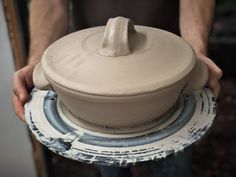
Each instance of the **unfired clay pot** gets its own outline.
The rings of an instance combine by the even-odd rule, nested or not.
[[[208,71],[205,65],[198,60],[191,46],[181,38],[176,35],[166,31],[154,28],[143,26],[134,26],[131,20],[123,17],[110,18],[106,26],[96,27],[83,30],[70,34],[56,41],[45,51],[41,61],[35,68],[33,75],[33,79],[35,86],[39,89],[54,89],[66,107],[73,115],[91,123],[103,126],[114,127],[129,127],[143,124],[157,118],[169,110],[177,100],[182,90],[186,88],[193,89],[198,89],[204,86],[208,79]]]

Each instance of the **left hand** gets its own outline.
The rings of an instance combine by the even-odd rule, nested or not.
[[[221,78],[223,74],[222,70],[209,58],[205,55],[201,53],[197,53],[197,58],[202,61],[207,65],[209,72],[209,79],[207,85],[212,91],[215,97],[217,98],[219,94],[221,89],[219,81]]]

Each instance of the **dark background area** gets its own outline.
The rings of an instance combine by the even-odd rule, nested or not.
[[[219,96],[218,103],[218,112],[214,123],[209,132],[198,142],[191,147],[192,151],[192,164],[191,164],[194,177],[236,177],[236,118],[236,37],[236,0],[218,0],[216,6],[213,25],[212,26],[211,34],[209,40],[209,57],[212,58],[223,71],[224,75],[221,81],[222,89],[221,95]],[[81,163],[67,159],[53,153],[45,148],[44,150],[48,172],[50,177],[98,177],[100,176],[99,172],[95,166]],[[28,14],[27,7],[27,1],[17,1],[20,17],[24,31],[25,46],[29,46],[28,45],[28,29],[27,18]],[[133,167],[133,172],[135,177],[139,177],[144,176],[148,177],[152,175],[149,168],[146,164],[141,167]],[[29,48],[25,47],[26,52],[27,54]]]

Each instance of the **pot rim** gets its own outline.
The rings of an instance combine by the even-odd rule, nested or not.
[[[46,49],[42,57],[41,63],[43,72],[46,78],[52,81],[56,84],[66,89],[67,89],[78,92],[91,95],[110,96],[129,96],[146,94],[152,92],[164,89],[169,87],[172,85],[177,83],[182,79],[191,74],[191,72],[195,66],[196,64],[196,55],[191,45],[183,39],[182,40],[183,43],[191,50],[192,50],[190,58],[191,62],[190,61],[186,67],[180,72],[173,76],[160,82],[160,81],[140,86],[140,85],[132,88],[132,87],[125,89],[120,90],[113,88],[115,89],[109,89],[105,90],[97,87],[96,88],[82,84],[78,82],[71,81],[65,78],[60,74],[56,72],[51,68],[49,63],[48,63],[46,58],[51,56],[47,55],[51,49],[54,45],[53,44],[58,42],[60,39],[56,41]],[[159,30],[172,35],[178,37],[177,35],[164,30],[158,29]],[[141,26],[147,28],[151,28],[153,27]],[[84,29],[86,30],[82,30],[79,32],[85,31],[88,29]],[[98,28],[100,27],[96,27],[94,28]]]
[[[127,92],[127,91],[122,94],[123,93],[107,93],[109,92],[103,93],[96,93],[87,91],[73,87],[69,87],[66,83],[68,82],[72,83],[71,82],[63,78],[57,79],[52,79],[52,77],[50,77],[50,75],[43,70],[46,77],[50,84],[54,85],[58,86],[64,89],[78,93],[85,95],[93,96],[112,97],[124,97],[135,96],[139,96],[149,94],[169,88],[178,83],[185,78],[190,76],[195,64],[194,64],[191,70],[189,69],[184,76],[180,77],[173,82],[168,84],[169,85],[164,85],[161,87],[155,87],[155,85],[154,84],[148,87],[144,90],[143,88],[143,90],[139,88],[137,90],[133,90],[129,92]],[[58,75],[52,71],[47,70],[47,72],[48,72],[53,75]],[[188,81],[187,79],[185,86],[186,84],[187,86]]]

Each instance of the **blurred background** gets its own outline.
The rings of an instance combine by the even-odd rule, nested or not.
[[[64,176],[71,177],[100,177],[99,172],[95,166],[84,164],[67,159],[57,155],[48,150],[38,142],[35,139],[28,130],[26,123],[20,122],[13,112],[11,104],[11,95],[12,90],[11,79],[14,71],[22,67],[26,63],[29,39],[28,34],[28,0],[23,0],[19,1],[15,0],[0,0],[0,101],[0,138],[1,142],[0,149],[0,176],[5,177],[13,177],[17,176],[32,177],[60,177]],[[212,58],[223,71],[224,75],[221,81],[222,91],[218,101],[218,109],[217,116],[213,125],[208,133],[198,142],[191,147],[193,153],[191,166],[194,177],[236,177],[236,85],[236,0],[217,0],[216,5],[213,25],[209,39],[209,57]],[[143,177],[141,176],[151,177],[150,169],[146,164],[141,167],[133,167],[132,169],[135,177]]]

